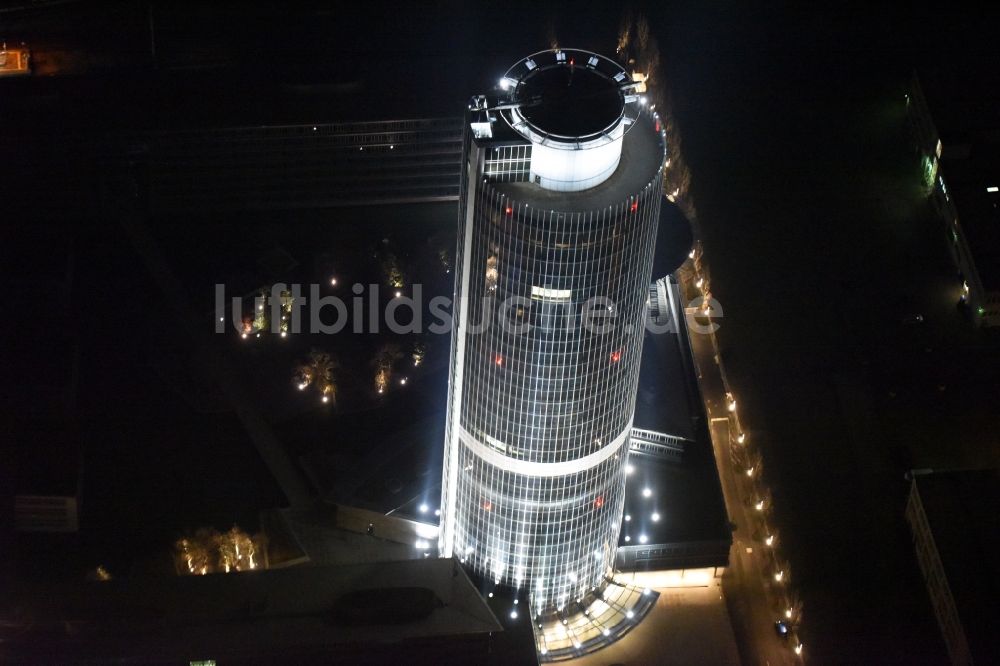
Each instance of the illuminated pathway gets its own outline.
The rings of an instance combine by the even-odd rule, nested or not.
[[[777,560],[771,549],[778,545],[766,528],[762,529],[762,515],[768,507],[769,497],[756,495],[751,482],[754,474],[759,474],[759,461],[747,467],[748,457],[739,452],[747,450],[748,436],[739,431],[735,397],[726,389],[723,377],[724,369],[717,365],[717,344],[714,336],[693,332],[691,336],[692,351],[710,425],[710,432],[728,513],[735,526],[729,569],[723,579],[723,589],[727,600],[734,631],[745,664],[775,665],[801,663],[803,655],[797,656],[795,651],[798,641],[792,634],[781,640],[776,631],[775,622],[786,615],[786,592],[782,587],[787,584],[786,567],[774,565]],[[708,284],[698,285],[698,278],[689,287],[689,297],[695,296],[697,288],[707,293]],[[793,607],[787,622],[798,619],[799,609]]]

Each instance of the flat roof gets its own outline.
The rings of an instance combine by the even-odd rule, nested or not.
[[[626,486],[625,513],[631,517],[630,521],[624,522],[618,545],[636,547],[642,545],[670,544],[727,540],[731,534],[727,520],[727,514],[720,492],[714,458],[708,445],[703,442],[695,442],[688,446],[680,463],[652,455],[632,452],[630,461],[634,468]],[[647,538],[646,544],[642,544],[638,538],[644,534]],[[647,498],[644,492],[648,487],[650,494]],[[630,541],[625,541],[625,535],[632,537]]]
[[[688,259],[688,254],[694,243],[694,237],[692,225],[685,214],[676,203],[672,202],[664,196],[661,205],[651,279],[656,280],[672,274]]]
[[[1000,663],[1000,648],[996,632],[998,617],[996,600],[1000,594],[1000,559],[996,557],[997,538],[1000,533],[1000,469],[934,472],[914,476],[915,484],[971,651],[976,663]]]
[[[685,361],[686,348],[680,336],[686,336],[686,328],[679,333],[647,334],[641,364],[635,422],[636,427],[685,438],[684,451],[679,460],[632,451],[629,459],[634,468],[627,481],[624,512],[632,518],[623,522],[618,547],[638,548],[646,545],[730,541],[731,532],[712,447],[693,371]],[[713,561],[688,566],[714,566]],[[642,535],[647,536],[645,545],[639,539]]]
[[[677,332],[653,333],[646,331],[644,338],[635,410],[634,427],[693,440],[698,436],[697,424],[704,419],[691,368],[685,362],[685,348]]]
[[[305,567],[227,574],[114,580],[106,582],[63,586],[46,594],[24,590],[34,621],[29,629],[4,645],[8,655],[58,661],[137,659],[145,663],[175,663],[201,659],[260,663],[280,660],[313,659],[323,655],[345,656],[353,663],[376,663],[388,657],[406,658],[407,663],[440,663],[464,650],[485,660],[489,656],[491,636],[504,629],[456,560],[432,559],[338,567]],[[64,622],[73,622],[74,632],[66,632]]]
[[[958,68],[940,68],[917,73],[932,120],[942,142],[942,175],[949,195],[953,200],[982,284],[988,290],[1000,290],[1000,193],[987,193],[987,187],[1000,187],[1000,122],[995,111],[1000,105],[1000,72],[989,73]]]
[[[949,196],[953,197],[960,224],[972,253],[980,279],[987,290],[1000,290],[1000,191],[988,192],[988,188],[1000,188],[1000,130],[996,133],[976,133],[968,135],[966,142],[969,148],[966,158],[944,158],[942,172]]]

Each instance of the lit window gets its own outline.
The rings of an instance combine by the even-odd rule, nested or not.
[[[991,186],[987,187],[987,192],[990,193],[995,193],[1000,192],[1000,187],[994,186]]]
[[[570,302],[572,291],[568,289],[553,289],[536,286],[532,286],[531,293],[531,299],[547,302]]]

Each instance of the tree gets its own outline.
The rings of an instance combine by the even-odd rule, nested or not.
[[[336,360],[329,353],[313,349],[310,353],[307,360],[296,369],[294,379],[299,389],[304,390],[310,385],[315,386],[320,393],[323,403],[335,403],[338,390],[335,371],[339,366]]]
[[[375,383],[377,392],[381,395],[388,387],[391,378],[393,364],[403,357],[402,352],[398,344],[391,342],[382,345],[371,362],[375,369]]]

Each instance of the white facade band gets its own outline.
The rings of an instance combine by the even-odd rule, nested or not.
[[[477,456],[494,467],[510,472],[531,477],[556,477],[579,473],[593,468],[615,455],[628,440],[631,426],[614,439],[611,444],[594,453],[573,460],[549,463],[526,461],[507,456],[495,449],[480,442],[464,428],[459,427],[459,438],[464,445]]]

